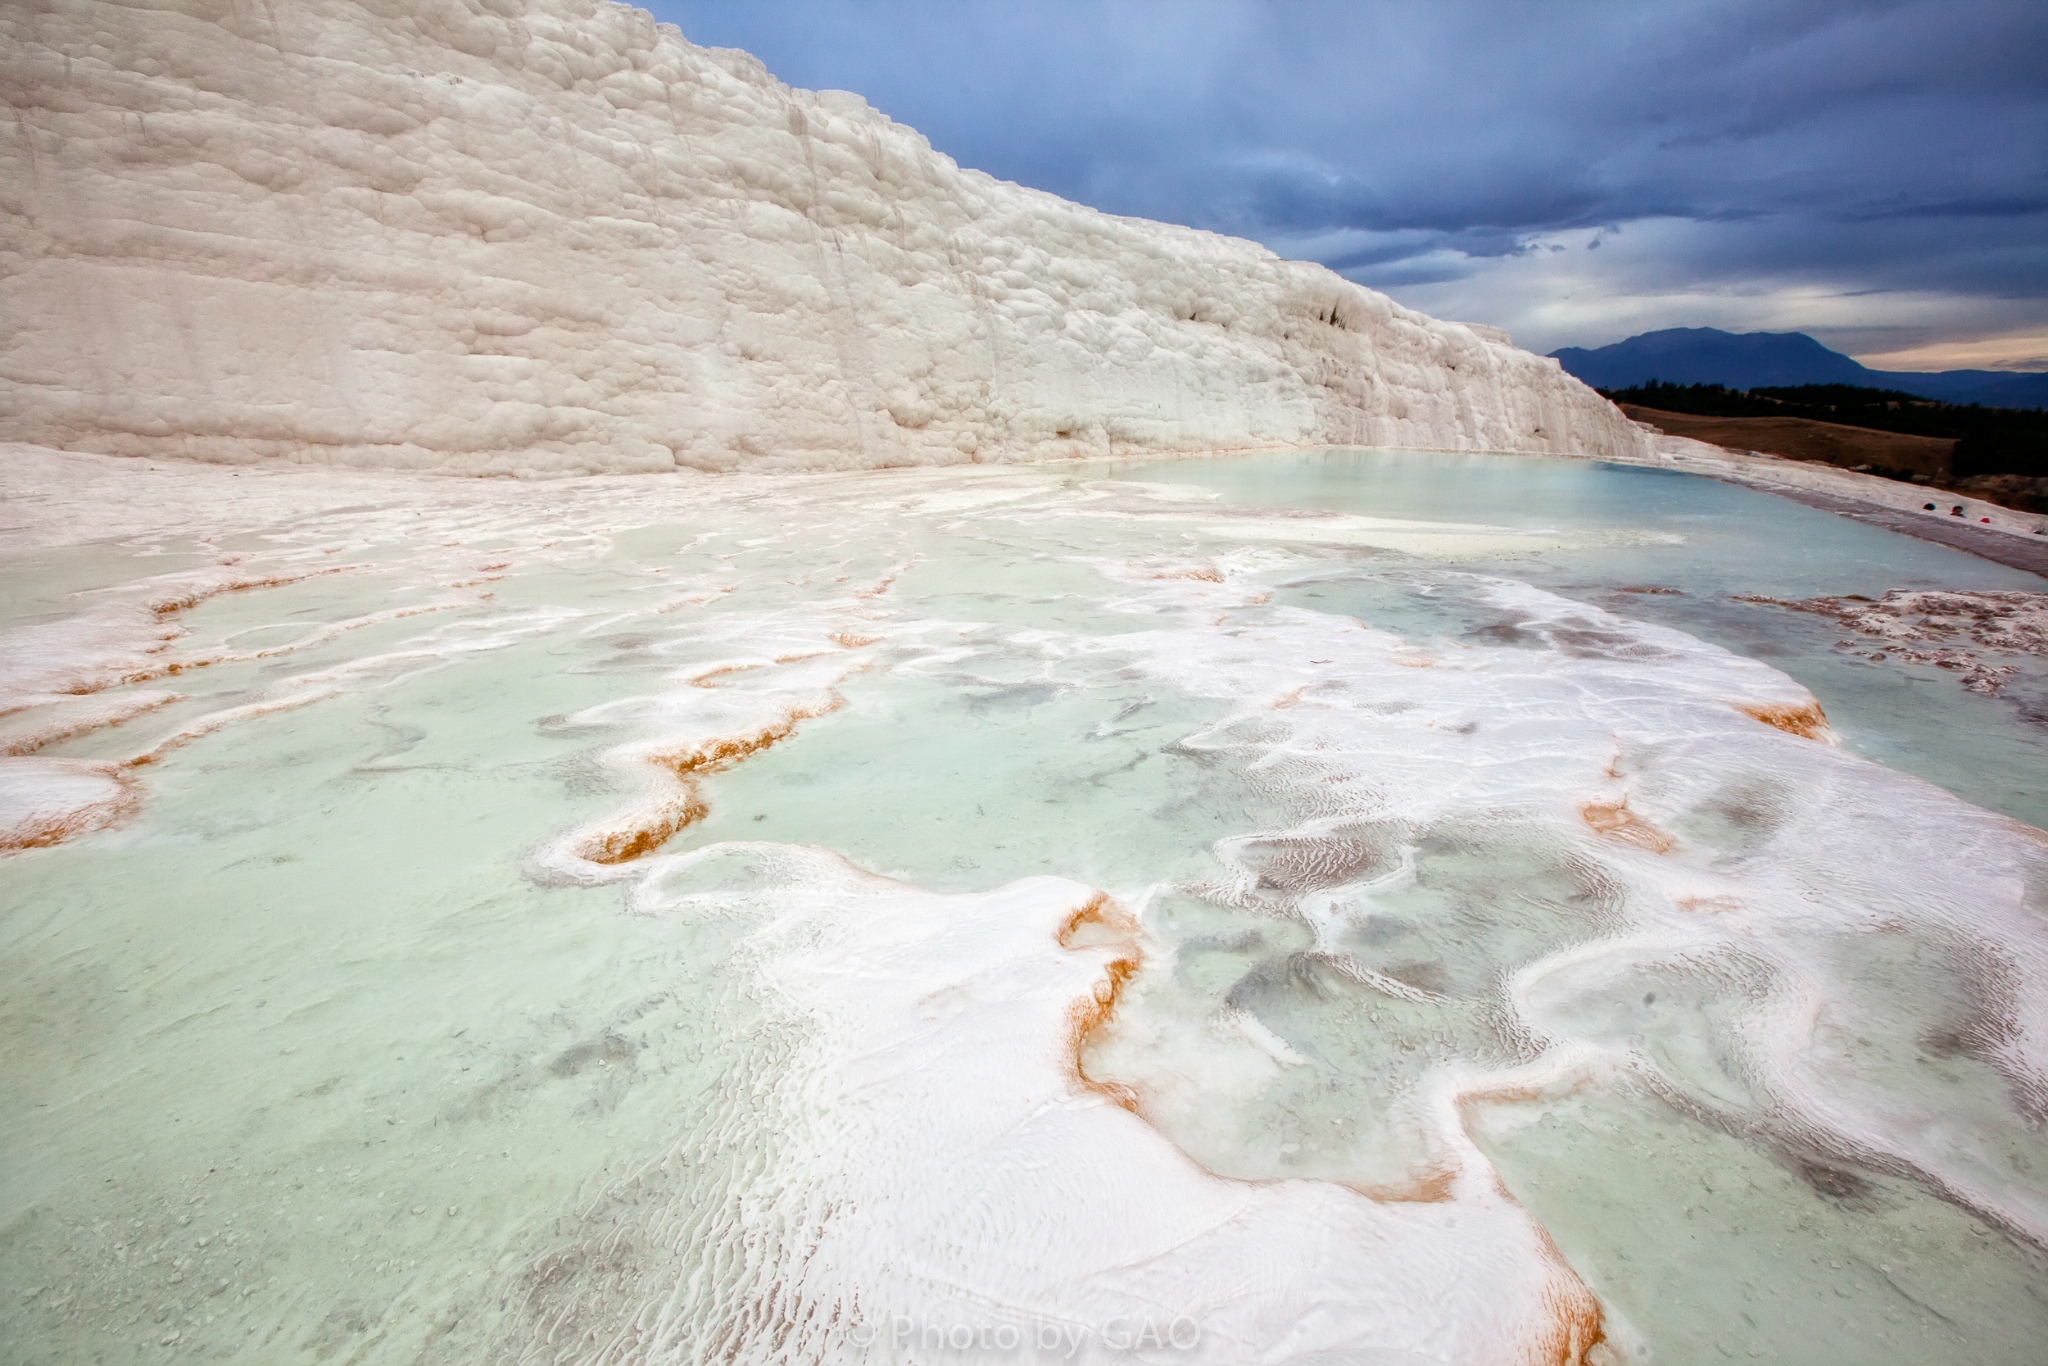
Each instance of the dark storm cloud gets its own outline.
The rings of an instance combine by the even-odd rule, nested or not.
[[[1249,235],[1379,284],[1485,268],[1555,235],[1661,218],[1731,226],[1726,247],[1678,269],[1745,271],[1851,289],[1937,289],[2048,297],[2048,4],[2042,0],[1770,2],[1272,3],[1184,0],[1177,3],[865,3],[663,0],[651,7],[697,42],[748,48],[792,85],[854,89],[964,163],[1106,209]]]

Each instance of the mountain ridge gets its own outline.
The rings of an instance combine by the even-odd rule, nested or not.
[[[1639,334],[1601,348],[1562,348],[1549,354],[1568,372],[1598,389],[1625,389],[1657,380],[1669,384],[1720,384],[1734,390],[1832,383],[1895,390],[1945,402],[2016,408],[2048,406],[2048,373],[1965,370],[1937,372],[1889,372],[1870,369],[1803,333],[1732,333],[1712,328],[1672,328]]]

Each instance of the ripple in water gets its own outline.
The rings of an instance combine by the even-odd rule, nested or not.
[[[1123,466],[461,487],[367,475],[260,481],[139,541],[14,555],[2,814],[39,834],[0,861],[8,992],[3,1333],[21,1359],[768,1361],[953,1360],[2028,1361],[2044,1329],[2046,934],[2036,656],[2012,633],[2039,581],[1756,494],[1659,474],[1554,461],[1360,454]]]

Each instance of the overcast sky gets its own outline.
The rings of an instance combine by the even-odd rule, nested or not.
[[[1288,256],[1314,259],[1433,314],[1506,326],[1524,346],[1597,345],[1666,325],[1806,331],[1869,362],[1892,368],[2048,367],[2048,0],[1530,0],[1413,0],[1409,3],[1225,0],[657,0],[646,6],[700,44],[746,48],[790,85],[854,90],[964,164],[1105,209],[1251,236]]]

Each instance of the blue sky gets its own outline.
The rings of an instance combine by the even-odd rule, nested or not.
[[[1649,328],[1684,325],[1808,331],[1834,346],[1893,368],[2048,367],[2048,1],[1554,0],[1257,3],[1252,0],[925,0],[659,0],[646,6],[700,44],[746,48],[791,85],[854,90],[964,164],[1102,208],[1254,237],[1286,255],[1317,260],[1432,314],[1501,324],[1534,349],[1601,344]]]

